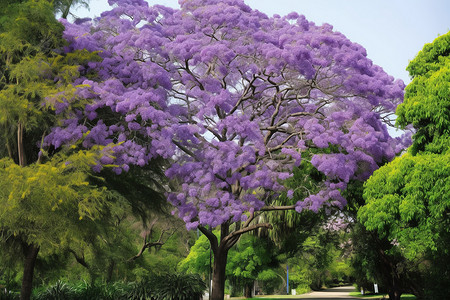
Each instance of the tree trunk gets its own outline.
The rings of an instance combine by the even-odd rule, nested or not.
[[[212,281],[212,287],[211,300],[224,300],[225,278],[225,273],[227,260],[227,256],[228,250],[223,247],[219,247],[214,256],[214,263]]]
[[[246,283],[244,289],[244,297],[246,298],[250,298],[254,295],[252,295],[253,287],[253,283]]]
[[[17,137],[18,157],[18,165],[22,166],[22,167],[26,166],[27,162],[26,161],[25,151],[23,143],[23,137],[24,129],[22,123],[19,122],[18,125],[17,133]]]
[[[114,260],[110,260],[109,265],[107,270],[107,274],[106,281],[108,283],[112,282],[114,268],[115,266],[115,262]]]
[[[392,291],[391,291],[387,294],[389,294],[389,299],[392,300],[399,300],[401,299],[401,295],[402,293],[396,290]]]
[[[220,235],[220,242],[210,229],[200,226],[197,228],[207,237],[210,242],[212,252],[214,255],[214,263],[212,285],[211,300],[224,300],[225,280],[225,274],[228,252],[230,248],[236,244],[242,234],[261,228],[265,228],[272,229],[272,225],[265,223],[250,225],[251,221],[255,218],[253,214],[245,223],[242,227],[239,222],[234,231],[230,233],[230,221],[223,223],[220,227],[221,232]]]
[[[34,245],[24,244],[23,247],[25,257],[24,266],[24,270],[21,289],[20,300],[30,300],[31,295],[32,291],[32,285],[34,269],[37,257],[39,251],[39,247]]]

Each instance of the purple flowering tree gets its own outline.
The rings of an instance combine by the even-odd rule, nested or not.
[[[223,299],[227,253],[243,233],[272,226],[260,221],[259,215],[269,210],[318,210],[325,206],[343,207],[347,201],[340,195],[350,180],[366,180],[383,161],[392,159],[403,147],[402,141],[389,137],[386,124],[403,98],[403,82],[396,81],[368,59],[364,48],[350,41],[327,24],[318,26],[296,13],[270,17],[249,7],[241,0],[180,0],[180,10],[157,5],[152,7],[142,0],[109,0],[115,7],[94,21],[81,20],[73,24],[65,22],[65,37],[70,43],[66,51],[81,49],[98,52],[102,60],[84,65],[76,97],[61,96],[57,100],[58,112],[66,115],[66,120],[45,139],[46,145],[59,146],[81,140],[84,147],[113,144],[114,157],[107,156],[98,164],[114,164],[118,175],[132,165],[144,166],[154,158],[161,157],[173,161],[165,174],[179,183],[177,189],[170,191],[168,198],[189,229],[199,228],[209,239],[214,256],[212,300]],[[293,191],[284,189],[283,181],[291,176],[293,168],[300,166],[302,156],[324,175],[324,180],[316,184],[321,190],[292,205],[274,206],[273,201],[281,192],[292,198]],[[220,228],[219,239],[212,232],[213,228]],[[80,98],[89,103],[80,106]]]

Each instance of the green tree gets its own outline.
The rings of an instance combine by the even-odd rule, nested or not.
[[[421,265],[424,274],[422,296],[429,292],[428,297],[439,299],[439,295],[448,295],[450,291],[447,284],[442,283],[444,279],[436,274],[437,269],[440,274],[449,273],[448,263],[450,255],[447,244],[450,234],[450,136],[450,32],[439,37],[432,44],[427,44],[407,68],[413,79],[406,89],[405,100],[397,109],[398,118],[397,123],[403,128],[410,124],[417,130],[413,137],[413,143],[407,153],[376,171],[366,184],[364,194],[367,204],[360,209],[358,216],[367,229],[377,231],[380,236],[398,244],[404,256],[410,260],[419,263],[428,260]],[[426,284],[430,278],[436,278],[431,285]],[[399,299],[399,295],[390,295],[390,299]]]
[[[40,263],[42,271],[50,269],[52,262],[62,263],[56,270],[61,270],[70,260],[69,253],[89,275],[93,282],[98,275],[111,280],[113,270],[119,268],[127,275],[142,262],[131,264],[126,259],[138,252],[135,242],[139,233],[127,228],[136,222],[145,227],[148,222],[149,211],[159,209],[163,200],[162,164],[154,161],[149,168],[136,168],[120,177],[105,169],[100,173],[93,174],[91,169],[102,157],[109,156],[108,148],[93,148],[88,151],[78,151],[78,144],[65,148],[56,157],[54,149],[42,149],[38,146],[51,127],[59,123],[54,112],[64,101],[64,96],[76,97],[74,80],[79,77],[80,70],[87,61],[99,61],[97,54],[80,51],[65,54],[58,50],[64,45],[62,34],[63,27],[55,18],[53,13],[59,11],[64,15],[74,5],[85,1],[62,1],[34,0],[30,1],[7,1],[0,9],[0,136],[4,142],[0,143],[0,157],[2,164],[0,186],[4,187],[0,197],[0,233],[2,250],[8,251],[13,258],[23,251],[25,255],[22,259],[12,260],[8,267],[8,271],[23,264],[23,272],[12,272],[22,276],[21,299],[30,298],[35,265]],[[7,273],[0,267],[0,276]],[[75,111],[78,106],[74,105],[70,108]],[[57,208],[66,205],[64,210]],[[84,74],[89,77],[96,74]],[[79,166],[74,162],[83,163]]]
[[[21,247],[24,254],[23,273],[21,293],[21,299],[29,299],[31,294],[32,282],[35,265],[39,251],[43,255],[55,254],[62,250],[71,247],[82,247],[87,232],[95,226],[94,220],[102,216],[110,198],[106,189],[90,185],[88,181],[88,175],[93,164],[99,158],[92,152],[86,152],[80,151],[68,157],[60,155],[45,163],[22,166],[18,165],[8,158],[0,160],[0,225],[2,233],[2,242],[7,246],[13,243]]]
[[[277,249],[271,241],[263,238],[259,238],[253,235],[246,235],[241,237],[240,241],[230,250],[226,271],[227,281],[233,295],[240,289],[244,288],[246,298],[251,296],[251,291],[254,281],[258,281],[264,284],[273,281],[279,281],[279,276],[275,271],[279,266],[277,258]],[[208,279],[210,275],[213,258],[210,252],[210,245],[206,235],[201,235],[192,247],[187,257],[179,263],[178,269],[182,272],[198,274],[202,275],[204,279]],[[219,232],[215,231],[217,237]]]
[[[241,237],[239,243],[230,251],[227,266],[227,278],[233,288],[244,288],[244,297],[252,297],[252,289],[255,281],[257,281],[263,286],[271,281],[279,282],[279,276],[276,272],[277,268],[279,268],[279,263],[277,257],[278,252],[276,247],[270,240],[263,238],[259,238],[253,235],[246,235]]]
[[[82,6],[86,8],[89,8],[89,0],[53,0],[53,3],[55,10],[56,13],[60,13],[62,18],[66,19],[69,15],[73,14],[69,11],[73,8],[78,6]]]
[[[73,79],[79,76],[78,70],[81,57],[90,60],[97,56],[83,51],[68,55],[60,55],[53,50],[63,46],[62,32],[63,28],[53,15],[54,8],[50,1],[7,1],[0,9],[0,135],[3,141],[0,145],[1,171],[0,184],[2,188],[0,200],[1,211],[0,218],[0,229],[3,248],[24,253],[21,299],[30,299],[34,269],[38,253],[44,254],[53,252],[58,247],[64,248],[69,236],[77,239],[80,230],[70,230],[82,223],[78,218],[86,213],[93,219],[100,217],[106,189],[89,184],[89,169],[102,154],[100,149],[89,152],[77,152],[72,150],[70,156],[61,155],[47,162],[44,150],[39,157],[39,143],[50,127],[56,123],[52,105],[44,105],[44,99],[52,95],[58,95],[61,91],[74,92]],[[62,210],[57,207],[66,206],[70,211]],[[73,161],[66,166],[62,160]],[[75,220],[76,222],[72,227],[67,224]],[[61,100],[54,96],[55,101]]]

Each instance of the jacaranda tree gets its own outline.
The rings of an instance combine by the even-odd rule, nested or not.
[[[396,81],[368,59],[364,48],[350,41],[327,24],[318,26],[296,13],[270,17],[249,7],[241,0],[180,0],[180,10],[156,5],[150,8],[144,0],[110,0],[115,7],[94,21],[80,20],[74,24],[65,22],[65,37],[69,42],[68,52],[79,49],[98,51],[103,61],[89,63],[81,72],[90,75],[93,68],[99,76],[79,78],[80,87],[76,97],[60,97],[58,113],[66,114],[66,121],[45,138],[45,144],[57,147],[80,139],[85,147],[114,143],[115,158],[106,157],[98,164],[114,164],[116,173],[127,171],[131,165],[144,165],[157,156],[173,160],[165,175],[181,184],[167,196],[189,229],[199,228],[209,239],[214,256],[214,266],[212,299],[223,299],[227,253],[243,233],[272,226],[257,217],[265,211],[295,209],[299,212],[306,209],[316,211],[325,206],[343,207],[347,201],[340,195],[350,180],[365,180],[385,160],[390,160],[402,147],[401,141],[390,137],[385,124],[403,98],[403,82]],[[288,199],[295,195],[295,190],[285,190],[283,183],[301,163],[302,157],[323,174],[323,178],[315,183],[316,190],[294,204],[276,206],[272,204],[280,193],[286,193]],[[220,238],[216,237],[211,231],[220,226]],[[79,98],[90,100],[88,105],[80,106]]]

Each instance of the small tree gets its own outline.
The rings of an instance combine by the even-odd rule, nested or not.
[[[351,42],[340,33],[333,32],[330,25],[317,26],[296,13],[270,18],[239,1],[195,0],[182,1],[180,10],[158,6],[150,7],[142,0],[112,1],[118,5],[95,22],[66,23],[65,37],[71,44],[70,49],[86,49],[99,52],[104,61],[88,65],[99,73],[99,77],[79,80],[87,86],[79,90],[78,96],[92,101],[81,111],[65,110],[69,123],[56,129],[45,140],[55,147],[81,139],[86,147],[116,142],[114,163],[118,166],[115,170],[118,174],[133,164],[143,166],[155,157],[174,158],[174,163],[166,170],[166,175],[182,184],[168,196],[189,229],[197,228],[209,238],[214,257],[213,299],[223,299],[227,252],[238,240],[241,234],[262,228],[272,228],[270,223],[258,222],[260,213],[273,210],[317,210],[323,206],[345,206],[345,200],[341,194],[350,180],[364,180],[386,159],[390,161],[403,145],[390,137],[385,124],[403,98],[403,82],[396,81],[368,59],[364,48]],[[275,206],[274,201],[284,189],[282,181],[291,176],[293,167],[300,165],[303,156],[325,177],[315,185],[319,188],[296,203],[286,203]],[[110,111],[120,118],[99,118],[99,112]],[[69,99],[61,107],[77,105],[78,101]],[[219,240],[211,231],[220,226]],[[287,191],[290,199],[294,191]]]

